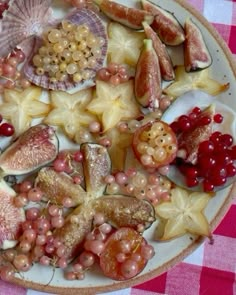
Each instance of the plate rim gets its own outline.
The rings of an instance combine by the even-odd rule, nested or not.
[[[80,295],[90,295],[97,294],[101,292],[106,292],[118,290],[131,287],[145,282],[159,276],[169,270],[197,249],[207,238],[200,237],[196,240],[176,256],[159,267],[144,274],[142,274],[130,280],[111,283],[111,284],[103,286],[75,287],[61,287],[45,285],[31,281],[26,281],[23,279],[15,278],[9,282],[25,288],[44,292],[48,292],[57,294],[78,295],[78,290]],[[226,42],[216,29],[198,10],[185,0],[175,0],[176,3],[181,6],[198,20],[210,34],[221,48],[224,53],[235,78],[236,78],[236,63],[230,50]],[[224,202],[210,223],[211,229],[213,231],[223,218],[228,211],[236,194],[236,183],[231,185],[230,190]]]

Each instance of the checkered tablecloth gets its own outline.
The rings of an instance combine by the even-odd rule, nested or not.
[[[190,256],[167,272],[156,278],[132,288],[106,293],[106,295],[156,295],[160,294],[177,295],[236,295],[236,197],[234,202],[223,220],[214,232],[214,246],[210,245],[207,241],[203,244]],[[236,0],[187,0],[195,7],[208,19],[218,31],[229,46],[236,59]],[[0,281],[0,295],[35,295],[46,294],[37,291],[29,290]]]

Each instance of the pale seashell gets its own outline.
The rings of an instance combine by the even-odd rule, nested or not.
[[[37,44],[34,49],[34,51],[29,59],[26,63],[24,67],[24,73],[27,79],[34,84],[46,89],[56,90],[69,91],[73,89],[82,89],[94,85],[94,81],[93,80],[96,74],[97,70],[103,66],[107,51],[107,36],[106,29],[100,17],[94,12],[88,9],[77,9],[66,18],[66,19],[78,25],[84,24],[88,25],[92,33],[98,37],[102,37],[105,41],[101,49],[101,57],[97,61],[97,65],[92,69],[87,69],[91,71],[92,79],[78,83],[74,83],[71,79],[61,82],[52,83],[47,75],[38,76],[35,71],[35,68],[32,63],[32,59],[35,54],[42,43],[38,40]]]
[[[32,36],[37,35],[41,35],[43,28],[47,25],[52,13],[50,6],[52,1],[50,0],[14,0],[9,2],[9,8],[4,13],[3,18],[1,22],[0,43],[1,44],[0,51],[0,56],[5,56],[9,54],[16,46],[26,39]]]

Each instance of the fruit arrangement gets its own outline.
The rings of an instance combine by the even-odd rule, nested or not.
[[[140,8],[132,8],[110,0],[78,1],[65,1],[68,8],[64,17],[56,20],[50,15],[51,1],[32,1],[15,0],[3,6],[0,56],[1,94],[0,113],[3,119],[0,128],[1,139],[7,136],[8,143],[2,143],[3,151],[0,156],[0,188],[4,202],[0,206],[1,225],[0,230],[0,279],[11,281],[16,274],[30,271],[34,264],[61,269],[66,280],[82,280],[94,265],[98,265],[105,276],[120,281],[133,278],[142,271],[158,249],[158,243],[171,240],[187,233],[212,239],[210,224],[205,212],[208,202],[215,197],[215,192],[234,182],[236,153],[235,134],[231,127],[235,113],[223,104],[215,102],[215,96],[229,88],[229,83],[221,83],[210,77],[212,59],[200,29],[190,18],[182,25],[172,13],[146,0],[140,1]],[[24,7],[27,15],[24,25],[15,32],[11,25],[19,7]],[[182,65],[174,65],[169,47],[173,50],[180,44],[184,44],[184,59]],[[151,227],[156,227],[157,239],[151,241],[145,238],[145,231]],[[193,43],[198,50],[193,50]]]

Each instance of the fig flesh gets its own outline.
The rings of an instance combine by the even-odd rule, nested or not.
[[[127,6],[119,4],[115,2],[107,0],[94,0],[95,4],[97,4],[102,12],[111,19],[120,23],[130,28],[140,30],[138,29],[142,29],[142,22],[145,21],[150,24],[151,23],[152,23],[154,18],[152,14],[146,11],[139,9],[127,7]]]
[[[186,38],[184,44],[184,58],[185,68],[187,72],[189,72],[204,69],[210,66],[212,62],[212,59],[201,32],[198,26],[189,18],[188,18],[185,23],[185,30]]]
[[[195,127],[195,126],[189,130],[181,133],[178,139],[179,150],[185,150],[187,154],[185,161],[194,165],[197,163],[198,148],[199,148],[200,143],[204,141],[209,139],[209,138],[212,133],[214,120],[213,119],[215,112],[215,107],[213,104],[208,107],[199,115],[197,120],[199,121],[203,118],[207,117],[211,119],[211,123],[206,125],[200,125]]]
[[[58,205],[63,205],[63,200],[66,196],[72,200],[74,206],[78,205],[84,202],[86,195],[86,193],[82,187],[78,184],[74,184],[72,177],[65,173],[61,173],[57,172],[52,168],[46,167],[40,170],[38,174],[34,185],[42,191],[44,196],[44,200],[50,201],[50,203],[54,203]]]
[[[149,202],[144,200],[140,201],[138,198],[121,195],[108,195],[100,198],[96,201],[94,205],[96,212],[100,212],[105,215],[105,217],[114,227],[118,228],[128,226],[126,227],[131,227],[137,229],[137,225],[142,224],[145,229],[149,228],[155,220],[155,214],[153,206]]]
[[[5,249],[14,247],[17,243],[17,239],[20,237],[21,231],[21,223],[25,221],[25,217],[24,210],[15,206],[14,203],[14,198],[16,195],[15,191],[2,179],[0,182],[0,195],[1,193],[0,202],[0,249]]]
[[[27,130],[0,155],[0,162],[1,174],[2,176],[11,175],[21,175],[26,174],[32,172],[40,167],[45,165],[49,163],[55,159],[57,155],[58,151],[58,139],[56,135],[55,130],[51,127],[47,125],[40,124],[32,127]]]
[[[167,81],[169,81],[174,80],[175,76],[174,68],[173,67],[172,62],[169,55],[165,45],[162,42],[158,36],[149,24],[143,21],[143,25],[145,33],[147,38],[152,40],[153,44],[153,47],[159,59],[160,69],[162,78]]]
[[[165,10],[159,6],[152,3],[146,0],[141,0],[144,11],[145,10],[149,12],[155,16],[154,19],[153,23],[151,25],[155,32],[156,31],[162,41],[167,45],[169,45],[174,46],[179,45],[184,42],[185,38],[184,30],[174,15],[170,12],[166,10]]]
[[[98,144],[92,144],[86,143],[81,145],[81,151],[84,157],[83,168],[85,180],[86,191],[91,194],[94,198],[103,194],[105,190],[106,186],[104,179],[104,177],[110,174],[111,168],[111,162],[109,154],[106,148]]]
[[[158,57],[153,47],[152,40],[148,39],[144,39],[144,46],[139,57],[136,69],[135,80],[135,93],[136,99],[143,107],[153,109],[159,107],[159,101],[161,97],[162,93],[161,82],[161,77],[159,61]]]

